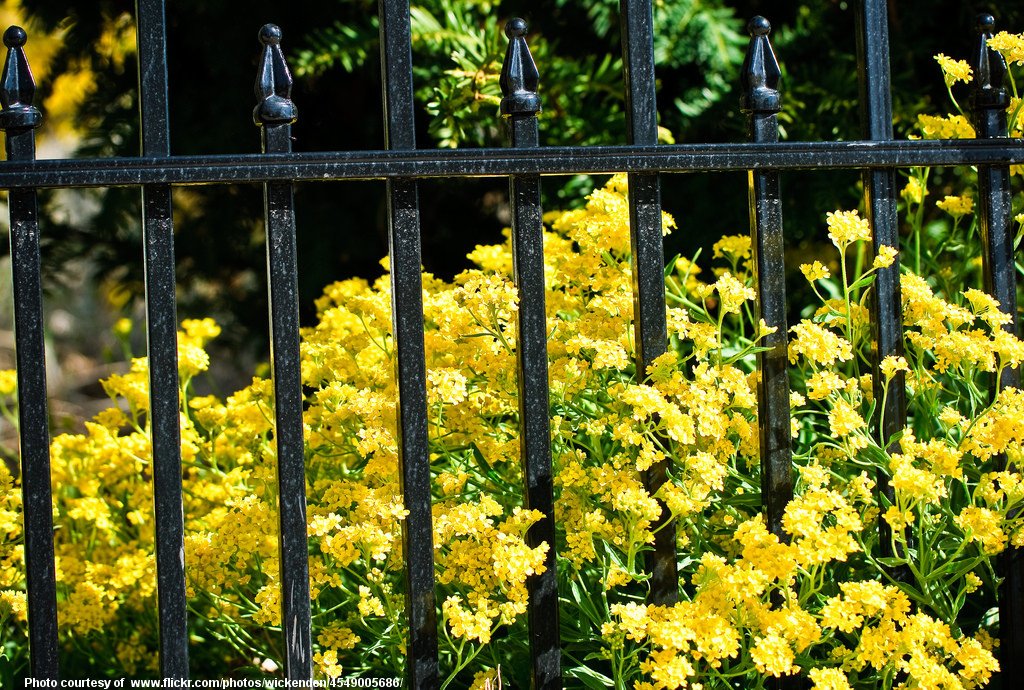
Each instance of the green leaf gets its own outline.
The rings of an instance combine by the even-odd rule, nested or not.
[[[604,621],[604,617],[600,615],[589,596],[580,586],[577,580],[574,579],[570,581],[570,591],[572,592],[573,598],[581,610],[593,624],[599,628]]]
[[[851,291],[863,288],[873,283],[876,277],[876,273],[871,273],[863,276],[852,284],[851,283],[850,289]]]
[[[906,559],[898,557],[876,557],[874,560],[884,566],[891,568],[902,567],[900,566],[906,565]]]
[[[585,666],[578,666],[566,670],[565,675],[581,682],[585,687],[597,690],[606,690],[610,687],[614,687],[615,683],[612,679]]]

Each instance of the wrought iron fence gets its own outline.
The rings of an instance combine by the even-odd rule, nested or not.
[[[750,22],[751,41],[742,72],[741,108],[749,117],[750,143],[658,146],[651,1],[621,0],[621,26],[628,122],[626,146],[542,148],[537,123],[539,74],[526,45],[526,22],[515,18],[505,26],[509,44],[501,75],[501,112],[508,125],[510,149],[415,150],[409,0],[379,0],[386,151],[291,153],[290,126],[297,116],[278,26],[263,26],[254,118],[262,133],[262,155],[170,156],[164,0],[137,0],[142,148],[140,158],[35,161],[34,131],[42,121],[25,52],[26,31],[13,26],[3,35],[8,52],[0,86],[0,129],[5,130],[8,161],[0,165],[0,188],[9,190],[29,624],[30,675],[38,679],[58,679],[58,637],[37,202],[37,188],[130,186],[142,189],[161,676],[184,680],[189,674],[184,555],[171,187],[189,184],[264,183],[278,467],[283,639],[286,643],[285,676],[292,681],[309,680],[312,670],[293,183],[300,181],[384,179],[387,187],[394,332],[397,346],[401,483],[408,517],[403,523],[408,635],[407,684],[418,689],[439,685],[422,299],[418,179],[433,177],[508,176],[510,183],[514,279],[520,295],[517,336],[525,504],[546,516],[529,531],[529,544],[554,543],[553,494],[550,453],[540,174],[628,172],[638,372],[667,350],[659,173],[749,170],[750,230],[754,246],[758,317],[777,329],[759,355],[758,402],[764,509],[770,531],[782,537],[781,514],[793,491],[786,347],[786,305],[779,175],[784,169],[862,169],[874,249],[898,246],[894,168],[914,166],[978,166],[986,287],[1013,319],[1005,328],[1017,332],[1008,165],[1024,163],[1023,143],[1005,139],[1005,62],[985,41],[993,31],[993,17],[981,15],[972,66],[976,77],[970,104],[979,138],[965,141],[897,141],[893,139],[885,0],[859,1],[856,30],[863,141],[779,143],[780,71],[768,39],[770,25],[760,16]],[[546,571],[529,582],[528,618],[534,687],[561,687],[555,549],[547,550]],[[1000,612],[1003,675],[1012,679],[1024,673],[1024,578],[1018,550],[1004,556]],[[878,272],[872,316],[876,348],[875,388],[884,385],[876,362],[902,351],[898,264]],[[667,603],[677,598],[675,535],[670,524],[659,530],[648,560],[652,602]],[[889,438],[906,423],[904,384],[900,377],[884,399],[882,438]],[[653,492],[667,479],[664,463],[651,467],[644,480]],[[1002,385],[1018,386],[1020,372],[1004,368]]]

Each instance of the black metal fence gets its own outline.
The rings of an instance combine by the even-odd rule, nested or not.
[[[776,328],[759,357],[759,420],[764,506],[770,530],[781,535],[781,515],[793,488],[786,351],[785,294],[779,172],[792,169],[861,168],[875,247],[898,247],[895,167],[978,165],[987,288],[1014,319],[1006,328],[1016,330],[1016,283],[1010,227],[1009,165],[1024,163],[1024,144],[1005,139],[1005,62],[984,42],[994,29],[991,16],[981,16],[972,67],[976,76],[971,104],[979,139],[954,141],[893,141],[886,0],[858,2],[857,46],[863,141],[779,143],[780,71],[768,39],[769,23],[759,16],[750,23],[751,42],[742,74],[742,107],[750,122],[749,143],[658,146],[651,0],[621,0],[621,21],[629,136],[628,145],[581,148],[541,148],[537,122],[539,73],[526,45],[526,22],[514,18],[506,27],[509,44],[501,76],[501,112],[507,122],[511,149],[415,150],[409,0],[379,0],[386,150],[291,154],[290,128],[297,111],[290,98],[291,79],[280,45],[282,32],[274,25],[263,26],[254,120],[262,132],[262,155],[170,157],[164,0],[137,0],[142,148],[140,158],[35,161],[34,131],[43,118],[32,104],[34,85],[23,47],[27,34],[14,26],[3,35],[8,51],[0,91],[8,161],[0,166],[0,188],[9,189],[31,665],[32,678],[58,678],[58,638],[38,224],[36,194],[38,188],[133,186],[142,192],[155,505],[161,676],[172,679],[188,678],[188,663],[176,337],[175,272],[171,185],[264,182],[278,464],[282,603],[287,679],[299,682],[312,674],[293,183],[297,181],[374,179],[387,181],[394,332],[397,344],[401,481],[408,517],[403,523],[409,639],[407,683],[416,689],[439,686],[426,403],[418,179],[432,177],[508,176],[511,184],[514,278],[520,294],[517,337],[525,503],[547,516],[528,533],[530,544],[555,543],[549,430],[540,175],[628,171],[638,372],[667,349],[659,173],[747,170],[759,317]],[[528,611],[533,685],[545,689],[561,686],[555,553],[550,549],[545,572],[530,581]],[[1003,677],[1020,678],[1024,672],[1024,575],[1015,549],[1004,559],[1000,611]],[[882,386],[877,361],[902,352],[898,264],[878,272],[872,316],[877,347],[875,386]],[[674,534],[670,524],[659,531],[649,562],[652,602],[671,603],[678,593]],[[883,439],[903,428],[907,417],[901,378],[885,399]],[[665,481],[666,467],[655,465],[644,478],[652,491]],[[1002,385],[1019,386],[1019,372],[1005,369]]]

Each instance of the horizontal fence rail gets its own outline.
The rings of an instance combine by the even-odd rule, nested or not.
[[[894,141],[892,132],[886,0],[860,0],[856,9],[863,140],[843,142],[778,142],[781,69],[771,48],[769,21],[756,16],[747,27],[751,38],[741,77],[741,109],[748,118],[750,143],[658,145],[651,0],[622,0],[620,14],[629,143],[621,146],[543,147],[538,127],[540,74],[526,43],[527,22],[515,18],[505,26],[509,41],[500,81],[510,149],[416,150],[409,0],[379,0],[386,150],[292,153],[291,125],[298,117],[277,25],[263,26],[253,119],[262,131],[262,154],[170,157],[164,0],[137,0],[143,157],[35,161],[34,129],[40,124],[21,28],[11,27],[3,37],[9,49],[0,88],[8,161],[0,165],[0,189],[10,190],[11,250],[13,263],[30,643],[33,678],[59,677],[44,343],[36,190],[45,188],[142,187],[156,512],[161,675],[184,679],[189,673],[178,416],[172,185],[259,183],[264,186],[271,351],[279,496],[280,573],[286,678],[293,684],[313,678],[297,281],[295,183],[383,179],[387,186],[393,329],[397,339],[398,432],[402,490],[409,516],[404,525],[408,687],[437,688],[440,682],[423,316],[418,179],[426,178],[507,177],[511,188],[513,276],[520,297],[516,338],[524,505],[544,514],[526,535],[530,546],[548,543],[544,572],[527,581],[532,686],[549,690],[562,686],[549,403],[541,176],[628,172],[638,379],[667,346],[660,174],[736,171],[746,173],[757,315],[778,331],[765,338],[757,360],[763,508],[770,531],[785,541],[781,517],[793,494],[781,170],[862,170],[875,251],[898,246],[894,169],[922,166],[978,166],[985,285],[1015,317],[1016,278],[1010,221],[1009,165],[1024,164],[1024,141],[1000,138],[1005,130],[1005,63],[985,42],[995,26],[991,16],[981,15],[972,67],[978,76],[969,102],[979,139]],[[1004,582],[1000,598],[1003,674],[1011,680],[1024,672],[1024,562],[1013,548],[1000,560]],[[898,264],[880,272],[870,312],[876,345],[874,371],[876,398],[885,389],[877,363],[903,351]],[[670,604],[679,598],[675,531],[666,511],[648,561],[652,603]],[[886,439],[907,424],[903,377],[894,380],[884,413]],[[672,472],[667,461],[655,465],[644,480],[653,494]],[[991,386],[1020,386],[1016,369]],[[880,474],[879,492],[893,495]]]
[[[641,146],[546,147],[539,149],[465,149],[443,150],[320,152],[258,155],[248,154],[174,157],[161,159],[119,158],[56,160],[4,164],[0,172],[0,189],[129,186],[152,184],[217,184],[289,180],[299,182],[342,180],[374,180],[400,178],[503,177],[513,174],[569,175],[610,173],[623,171],[677,173],[761,170],[834,170],[904,168],[921,166],[1008,165],[1024,163],[1024,141],[962,140],[736,143]]]

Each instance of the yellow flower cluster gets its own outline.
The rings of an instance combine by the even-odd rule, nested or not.
[[[964,294],[969,303],[969,308],[951,303],[934,294],[933,288],[924,279],[912,274],[904,274],[901,278],[904,324],[908,327],[907,340],[920,353],[929,352],[934,359],[933,371],[941,373],[951,370],[968,371],[973,368],[990,372],[1007,367],[1017,367],[1024,358],[1024,342],[1001,328],[1010,318],[1000,310],[998,303],[986,294],[974,289],[967,290]],[[922,380],[926,386],[931,378]]]
[[[724,236],[713,250],[723,265],[704,283],[697,265],[680,259],[667,279],[669,348],[645,371],[636,371],[626,176],[615,176],[578,210],[547,215],[544,237],[556,543],[534,543],[528,532],[544,515],[523,508],[516,353],[517,292],[512,281],[510,243],[478,247],[469,255],[475,266],[446,282],[424,273],[423,293],[433,536],[442,666],[457,686],[494,687],[499,660],[522,660],[528,586],[556,548],[560,595],[580,614],[563,629],[573,644],[599,648],[578,671],[640,689],[724,687],[801,673],[818,688],[851,688],[899,674],[910,687],[979,688],[997,669],[986,631],[960,624],[960,607],[968,596],[991,596],[990,558],[1024,540],[1024,486],[1016,466],[1024,455],[1024,392],[1008,388],[984,405],[970,396],[978,377],[1024,361],[1024,344],[1002,329],[1008,318],[992,298],[976,289],[951,298],[912,272],[902,276],[906,354],[879,363],[885,390],[877,393],[862,365],[871,346],[867,297],[874,272],[897,261],[896,248],[884,248],[854,276],[846,264],[870,237],[870,226],[855,210],[830,213],[826,222],[839,259],[801,267],[823,304],[790,329],[796,493],[770,526],[762,514],[755,352],[768,329],[754,320],[750,238]],[[309,547],[316,674],[332,679],[364,668],[402,674],[406,646],[402,526],[408,516],[401,491],[390,282],[387,274],[372,282],[356,278],[331,284],[317,302],[317,323],[301,332]],[[191,380],[211,366],[206,345],[220,330],[208,319],[183,322],[179,340],[186,574],[191,617],[204,654],[218,667],[279,657],[275,629],[281,625],[273,387],[262,377],[225,398],[194,395]],[[138,359],[103,383],[115,404],[75,432],[52,439],[59,605],[64,645],[90,644],[130,673],[153,672],[157,632],[146,625],[156,602],[147,361]],[[19,480],[0,462],[0,626],[25,628]],[[646,604],[645,561],[665,517],[673,517],[682,583],[675,605]],[[908,382],[914,425],[892,440],[875,438],[875,397],[903,378]],[[921,564],[907,557],[909,528],[942,530],[935,539],[958,546]],[[880,553],[913,571],[906,588],[885,584]],[[886,476],[893,497],[875,493],[875,476]],[[891,526],[890,544],[879,544],[878,519]],[[0,394],[14,394],[13,379],[0,374]],[[664,470],[665,484],[653,488],[647,481]]]
[[[975,138],[976,134],[973,127],[964,115],[934,116],[920,113],[917,117],[918,125],[925,139],[956,139]]]
[[[846,361],[852,358],[853,354],[852,348],[849,342],[829,329],[809,321],[804,320],[790,329],[795,335],[789,343],[789,356],[790,362],[795,363],[801,355],[813,364],[830,366],[838,362]]]
[[[828,212],[827,217],[828,233],[830,240],[842,251],[853,242],[869,240],[871,231],[867,219],[860,218],[858,210]]]
[[[942,200],[936,203],[937,207],[945,211],[955,218],[958,218],[973,213],[974,205],[972,197],[966,196],[947,196]]]
[[[1024,34],[1013,34],[1005,31],[1001,31],[988,40],[988,45],[1002,54],[1008,63],[1015,63],[1018,65],[1024,65]]]
[[[922,203],[924,197],[928,192],[922,184],[920,179],[916,176],[911,176],[906,184],[900,193],[901,197],[909,204],[918,204]]]
[[[934,56],[942,71],[947,88],[958,82],[969,83],[972,79],[972,71],[965,60],[954,60],[941,53]]]

